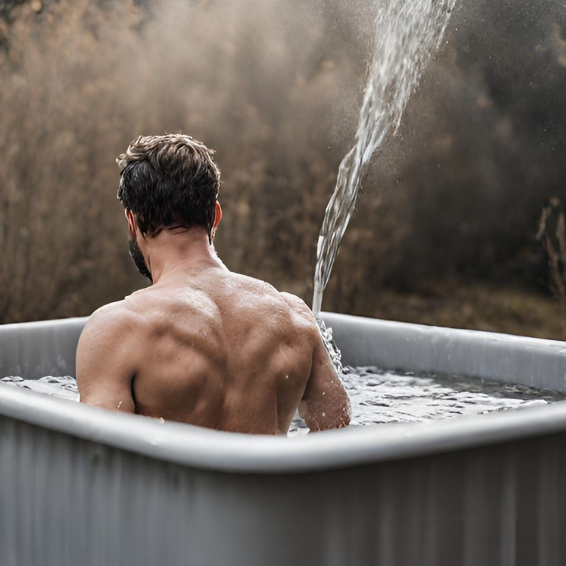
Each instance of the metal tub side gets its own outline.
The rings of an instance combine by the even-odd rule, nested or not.
[[[393,425],[333,431],[292,439],[224,433],[130,415],[117,414],[0,384],[0,562],[3,566],[130,565],[313,565],[486,565],[491,564],[560,565],[566,562],[565,537],[561,536],[566,517],[566,410],[564,404],[416,425]],[[0,327],[0,368],[27,368],[29,378],[49,365],[52,373],[68,373],[83,320],[28,326]],[[403,355],[407,355],[407,370],[418,360],[401,348],[383,353],[386,345],[416,329],[335,315],[327,315],[348,363],[385,364],[403,370]],[[565,361],[559,351],[540,340],[540,358],[532,367],[547,366],[557,375]],[[536,341],[518,347],[509,339],[509,360],[527,347],[536,359]],[[46,345],[33,365],[14,354],[29,355],[34,343]],[[495,379],[506,374],[500,369],[481,377]],[[356,352],[359,333],[369,341]],[[377,347],[368,358],[362,358],[369,343]],[[463,358],[460,373],[472,372]],[[440,368],[429,363],[427,372]],[[476,356],[484,351],[478,342]]]
[[[566,392],[566,342],[486,332],[447,328],[380,320],[330,313],[324,313],[326,324],[333,328],[335,340],[343,352],[344,363],[355,366],[375,365],[380,368],[422,374],[452,375],[519,384],[558,391]]]

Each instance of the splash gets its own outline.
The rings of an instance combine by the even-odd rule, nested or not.
[[[421,77],[428,62],[442,41],[455,0],[380,0],[375,27],[374,52],[357,128],[355,145],[344,158],[340,166],[335,190],[327,206],[317,246],[317,260],[314,283],[313,310],[316,316],[320,312],[323,293],[327,285],[340,244],[354,209],[363,174],[373,154],[382,144],[389,134],[394,134],[399,127],[404,110]]]
[[[317,319],[320,334],[324,345],[326,349],[334,367],[339,375],[342,376],[343,372],[342,355],[340,350],[334,341],[332,328],[326,326],[325,322],[321,319]]]

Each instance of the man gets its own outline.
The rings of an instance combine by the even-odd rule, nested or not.
[[[186,135],[138,137],[117,160],[122,174],[118,194],[124,207],[130,234],[130,253],[139,271],[154,284],[93,313],[81,336],[77,353],[77,380],[82,403],[227,431],[266,434],[286,434],[296,408],[313,432],[349,425],[349,401],[321,340],[315,318],[309,308],[295,296],[278,292],[265,282],[230,272],[218,258],[212,243],[223,213],[217,200],[221,175],[212,158],[212,150]]]

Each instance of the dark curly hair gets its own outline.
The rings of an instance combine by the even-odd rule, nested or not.
[[[125,154],[120,155],[116,160],[121,172],[121,179],[117,196],[124,206],[135,214],[141,233],[154,236],[167,227],[181,227],[188,228],[200,226],[206,229],[210,238],[215,216],[215,204],[218,196],[220,184],[220,171],[212,159],[213,151],[200,142],[187,135],[179,134],[169,134],[160,136],[141,136],[131,142]]]

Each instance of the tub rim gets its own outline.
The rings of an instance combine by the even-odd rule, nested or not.
[[[461,416],[446,420],[421,423],[388,424],[328,431],[292,438],[232,433],[96,408],[0,383],[0,415],[82,439],[140,454],[151,458],[195,468],[225,472],[278,474],[283,473],[302,473],[358,466],[460,450],[566,431],[566,401],[490,414]],[[408,332],[427,335],[434,345],[437,336],[448,333],[452,336],[473,337],[473,342],[502,342],[559,356],[566,361],[566,342],[465,330],[400,323],[332,313],[321,313],[324,319],[352,321],[362,325],[376,325],[387,330],[402,327]],[[72,328],[74,334],[86,321],[87,317],[4,325],[1,334],[16,330],[16,335],[30,330],[52,329],[57,343],[59,329]]]
[[[390,424],[325,431],[294,438],[226,432],[97,408],[0,383],[0,415],[82,439],[140,454],[147,457],[188,467],[221,472],[272,474],[304,473],[367,465],[461,450],[566,431],[566,400],[543,406],[526,407],[498,413],[464,416],[424,423]]]

